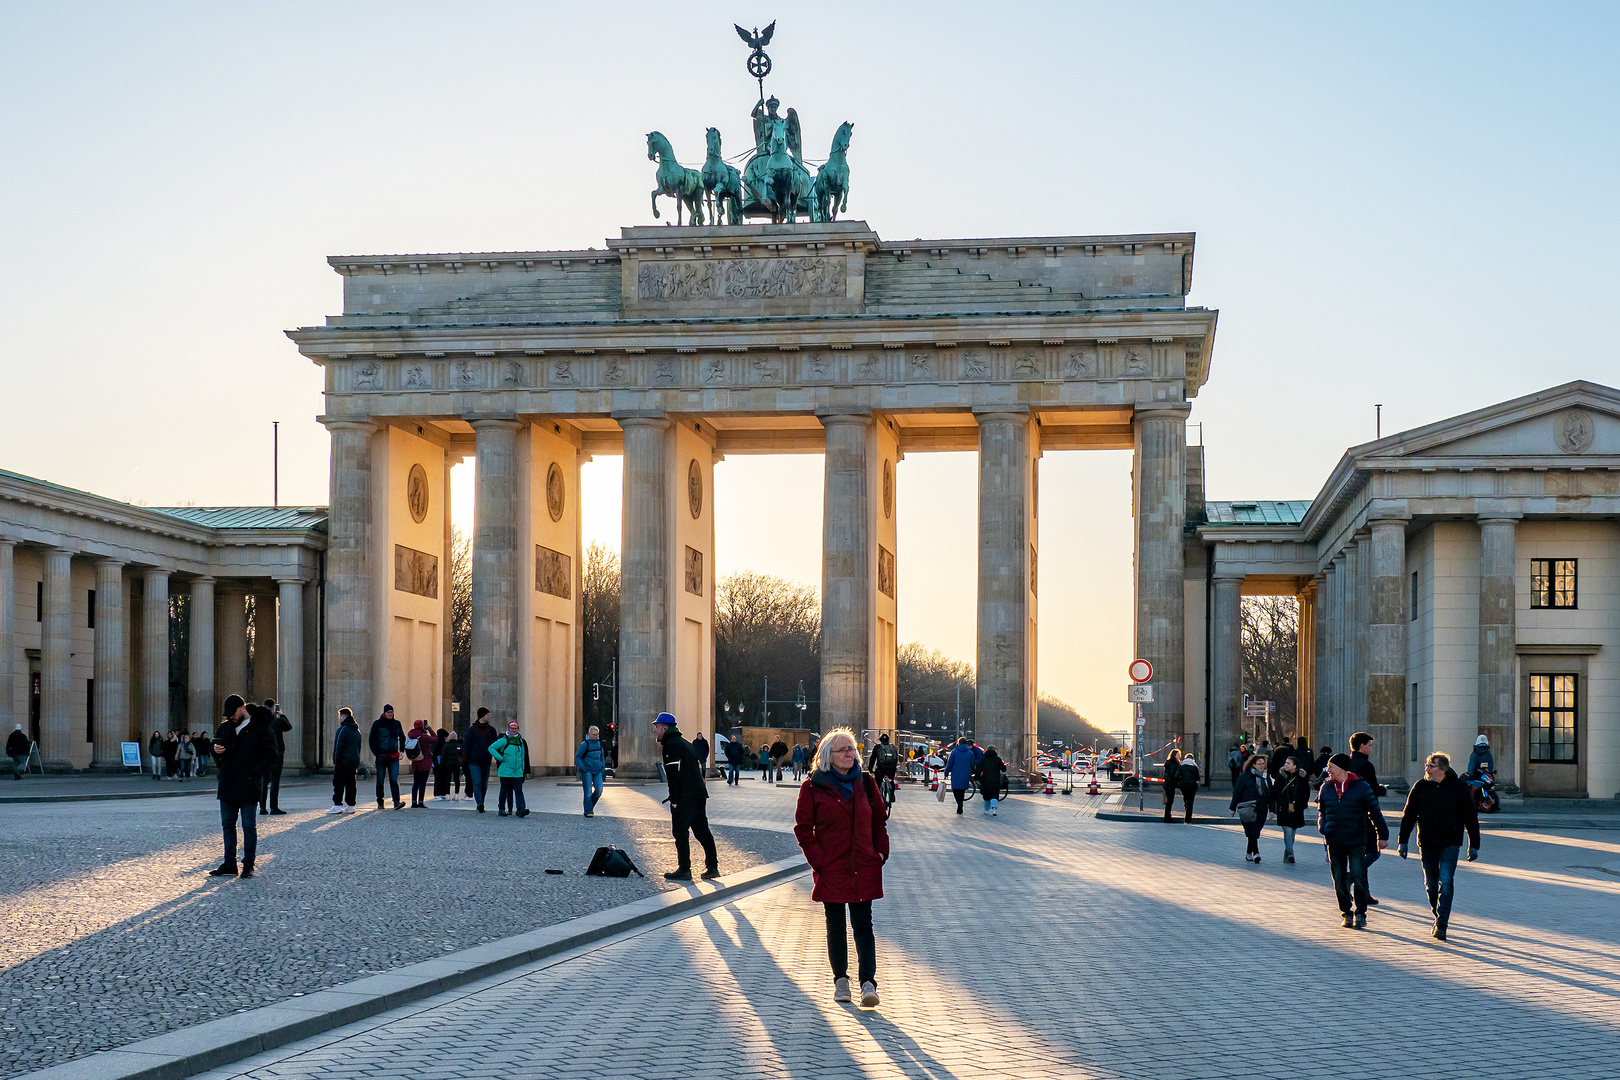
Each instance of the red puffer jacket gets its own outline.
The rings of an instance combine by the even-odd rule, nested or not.
[[[886,812],[874,781],[864,772],[848,801],[828,774],[817,769],[803,784],[798,799],[794,833],[814,873],[813,901],[829,903],[855,903],[882,898],[882,867],[889,854],[889,840],[886,828]]]

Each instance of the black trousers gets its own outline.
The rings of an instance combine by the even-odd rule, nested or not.
[[[355,806],[357,792],[356,777],[356,766],[340,766],[334,766],[333,779],[333,805],[343,805],[346,799],[346,804],[351,807]]]
[[[1189,784],[1178,787],[1182,796],[1184,808],[1184,821],[1191,822],[1193,813],[1193,805],[1198,786]],[[1164,818],[1167,822],[1171,820],[1175,788],[1167,787],[1164,811]]]
[[[676,845],[679,870],[691,870],[691,859],[689,833],[697,838],[704,851],[706,870],[718,870],[718,856],[713,836],[706,818],[706,799],[694,799],[671,809],[672,832]]]
[[[964,799],[966,792],[966,788],[953,788],[952,791],[956,804],[956,810],[957,814],[962,814],[964,806]]]
[[[848,903],[850,925],[853,930],[857,953],[858,981],[875,983],[875,940],[872,924],[872,901]],[[828,955],[835,979],[847,977],[848,951],[845,917],[845,904],[824,902],[825,916],[828,934]]]
[[[284,764],[282,758],[278,756],[268,772],[260,778],[260,793],[259,804],[261,812],[279,809],[279,792]]]
[[[1369,905],[1370,894],[1368,889],[1365,859],[1366,849],[1364,844],[1336,845],[1328,844],[1327,854],[1339,909],[1346,914],[1352,913],[1352,898],[1354,903],[1354,914],[1363,915]]]

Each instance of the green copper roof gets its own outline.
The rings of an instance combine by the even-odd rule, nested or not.
[[[1254,501],[1206,502],[1206,524],[1216,526],[1298,526],[1311,506],[1311,500],[1292,500],[1288,501]]]
[[[327,515],[326,507],[284,507],[241,506],[235,507],[152,507],[147,509],[196,524],[221,529],[310,529],[324,525]]]

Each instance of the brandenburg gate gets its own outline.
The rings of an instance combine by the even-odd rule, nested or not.
[[[1135,651],[1155,664],[1155,701],[1146,709],[1149,747],[1184,731],[1186,423],[1190,401],[1208,377],[1217,312],[1188,305],[1195,237],[1188,233],[884,241],[862,221],[632,227],[598,250],[332,257],[344,281],[343,313],[289,335],[324,372],[331,479],[326,605],[328,703],[374,716],[386,700],[408,716],[448,716],[450,466],[476,458],[471,705],[523,722],[538,767],[567,767],[582,723],[580,465],[596,454],[624,455],[620,667],[620,766],[626,776],[653,770],[650,718],[669,708],[691,729],[713,730],[714,464],[727,454],[824,453],[822,712],[827,725],[890,726],[895,710],[897,590],[961,587],[909,578],[896,539],[895,466],[907,452],[978,450],[977,738],[1017,762],[1035,753],[1039,461],[1045,450],[1133,449]]]

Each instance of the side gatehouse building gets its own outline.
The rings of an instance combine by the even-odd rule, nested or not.
[[[242,657],[251,651],[253,695],[298,703],[303,764],[324,764],[331,716],[341,704],[374,717],[386,700],[407,716],[449,725],[449,486],[454,463],[476,459],[471,702],[525,723],[539,769],[566,770],[583,721],[579,467],[594,455],[624,456],[619,701],[622,770],[652,772],[651,715],[672,708],[691,729],[713,732],[714,464],[728,454],[824,454],[821,703],[826,722],[873,728],[894,715],[898,591],[932,586],[909,579],[897,540],[896,466],[909,453],[976,450],[978,560],[958,581],[977,595],[977,733],[1017,762],[1035,754],[1039,461],[1046,452],[1100,448],[1133,450],[1134,615],[1119,631],[1156,667],[1145,738],[1220,753],[1242,731],[1239,609],[1243,595],[1295,595],[1301,604],[1299,729],[1319,745],[1372,731],[1380,774],[1413,779],[1430,748],[1465,758],[1477,734],[1489,735],[1506,779],[1534,794],[1611,797],[1620,786],[1620,391],[1580,381],[1350,449],[1312,501],[1206,503],[1203,450],[1186,446],[1186,417],[1212,370],[1217,312],[1188,304],[1196,237],[1187,233],[886,241],[861,221],[628,228],[601,249],[332,257],[343,287],[342,313],[288,334],[325,377],[322,419],[332,438],[328,507],[223,511],[135,508],[25,477],[0,473],[0,722],[30,727],[48,769],[117,768],[118,743],[213,719],[211,698],[249,687]],[[183,635],[188,678],[158,678]],[[185,618],[166,616],[183,590]]]

